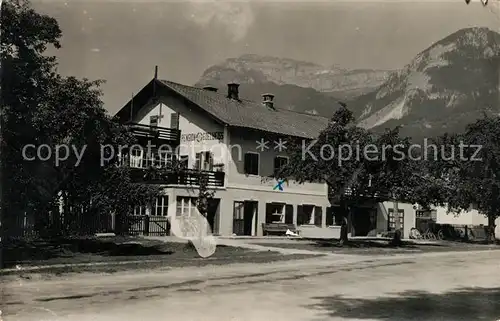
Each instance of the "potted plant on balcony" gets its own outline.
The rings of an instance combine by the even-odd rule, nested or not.
[[[216,172],[223,172],[224,170],[224,164],[222,163],[216,163],[218,164],[214,164],[213,167]]]

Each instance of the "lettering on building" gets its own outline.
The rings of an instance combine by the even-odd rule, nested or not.
[[[222,141],[223,139],[223,132],[199,132],[201,133],[196,133],[182,134],[181,137],[181,141],[186,142],[190,142],[194,141],[198,142],[212,140],[217,140]]]

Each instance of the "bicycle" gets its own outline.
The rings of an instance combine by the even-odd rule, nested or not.
[[[436,240],[436,235],[430,230],[432,229],[428,229],[423,235],[423,238],[426,240]]]

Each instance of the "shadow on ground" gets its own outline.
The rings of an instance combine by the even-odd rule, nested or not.
[[[398,293],[396,297],[382,297],[374,299],[346,298],[341,296],[323,297],[314,297],[319,302],[309,308],[324,310],[329,317],[364,319],[387,321],[426,320],[454,321],[461,320],[488,320],[492,321],[500,319],[500,288],[465,288],[457,291],[437,294],[427,292],[413,291]]]

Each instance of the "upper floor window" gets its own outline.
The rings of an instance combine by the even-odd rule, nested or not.
[[[150,116],[150,126],[153,127],[157,127],[159,122],[159,116],[155,115],[156,116]]]
[[[288,164],[288,157],[280,156],[276,156],[274,159],[274,173],[278,173],[282,167],[283,168],[286,165]]]
[[[165,168],[169,167],[172,163],[174,158],[174,155],[169,151],[160,151],[162,150],[158,151],[158,156],[156,159],[156,163],[157,167]]]
[[[147,168],[155,166],[156,162],[157,160],[158,162],[158,155],[155,155],[155,152],[151,151],[149,151],[149,154],[147,151],[143,151],[142,164],[142,166],[143,168]]]
[[[212,153],[208,151],[204,151],[206,152],[201,152],[196,154],[195,167],[195,169],[207,171],[212,171],[213,169],[214,162]]]
[[[255,153],[245,153],[244,164],[244,170],[245,174],[255,175],[259,175],[259,154]]]
[[[171,114],[170,123],[170,128],[175,129],[179,129],[179,113],[173,113]]]
[[[130,151],[130,167],[141,168],[142,168],[143,162],[143,151],[141,148],[137,147],[136,148],[132,148]]]
[[[188,168],[189,164],[189,155],[179,155],[179,163],[180,167],[185,169]]]

